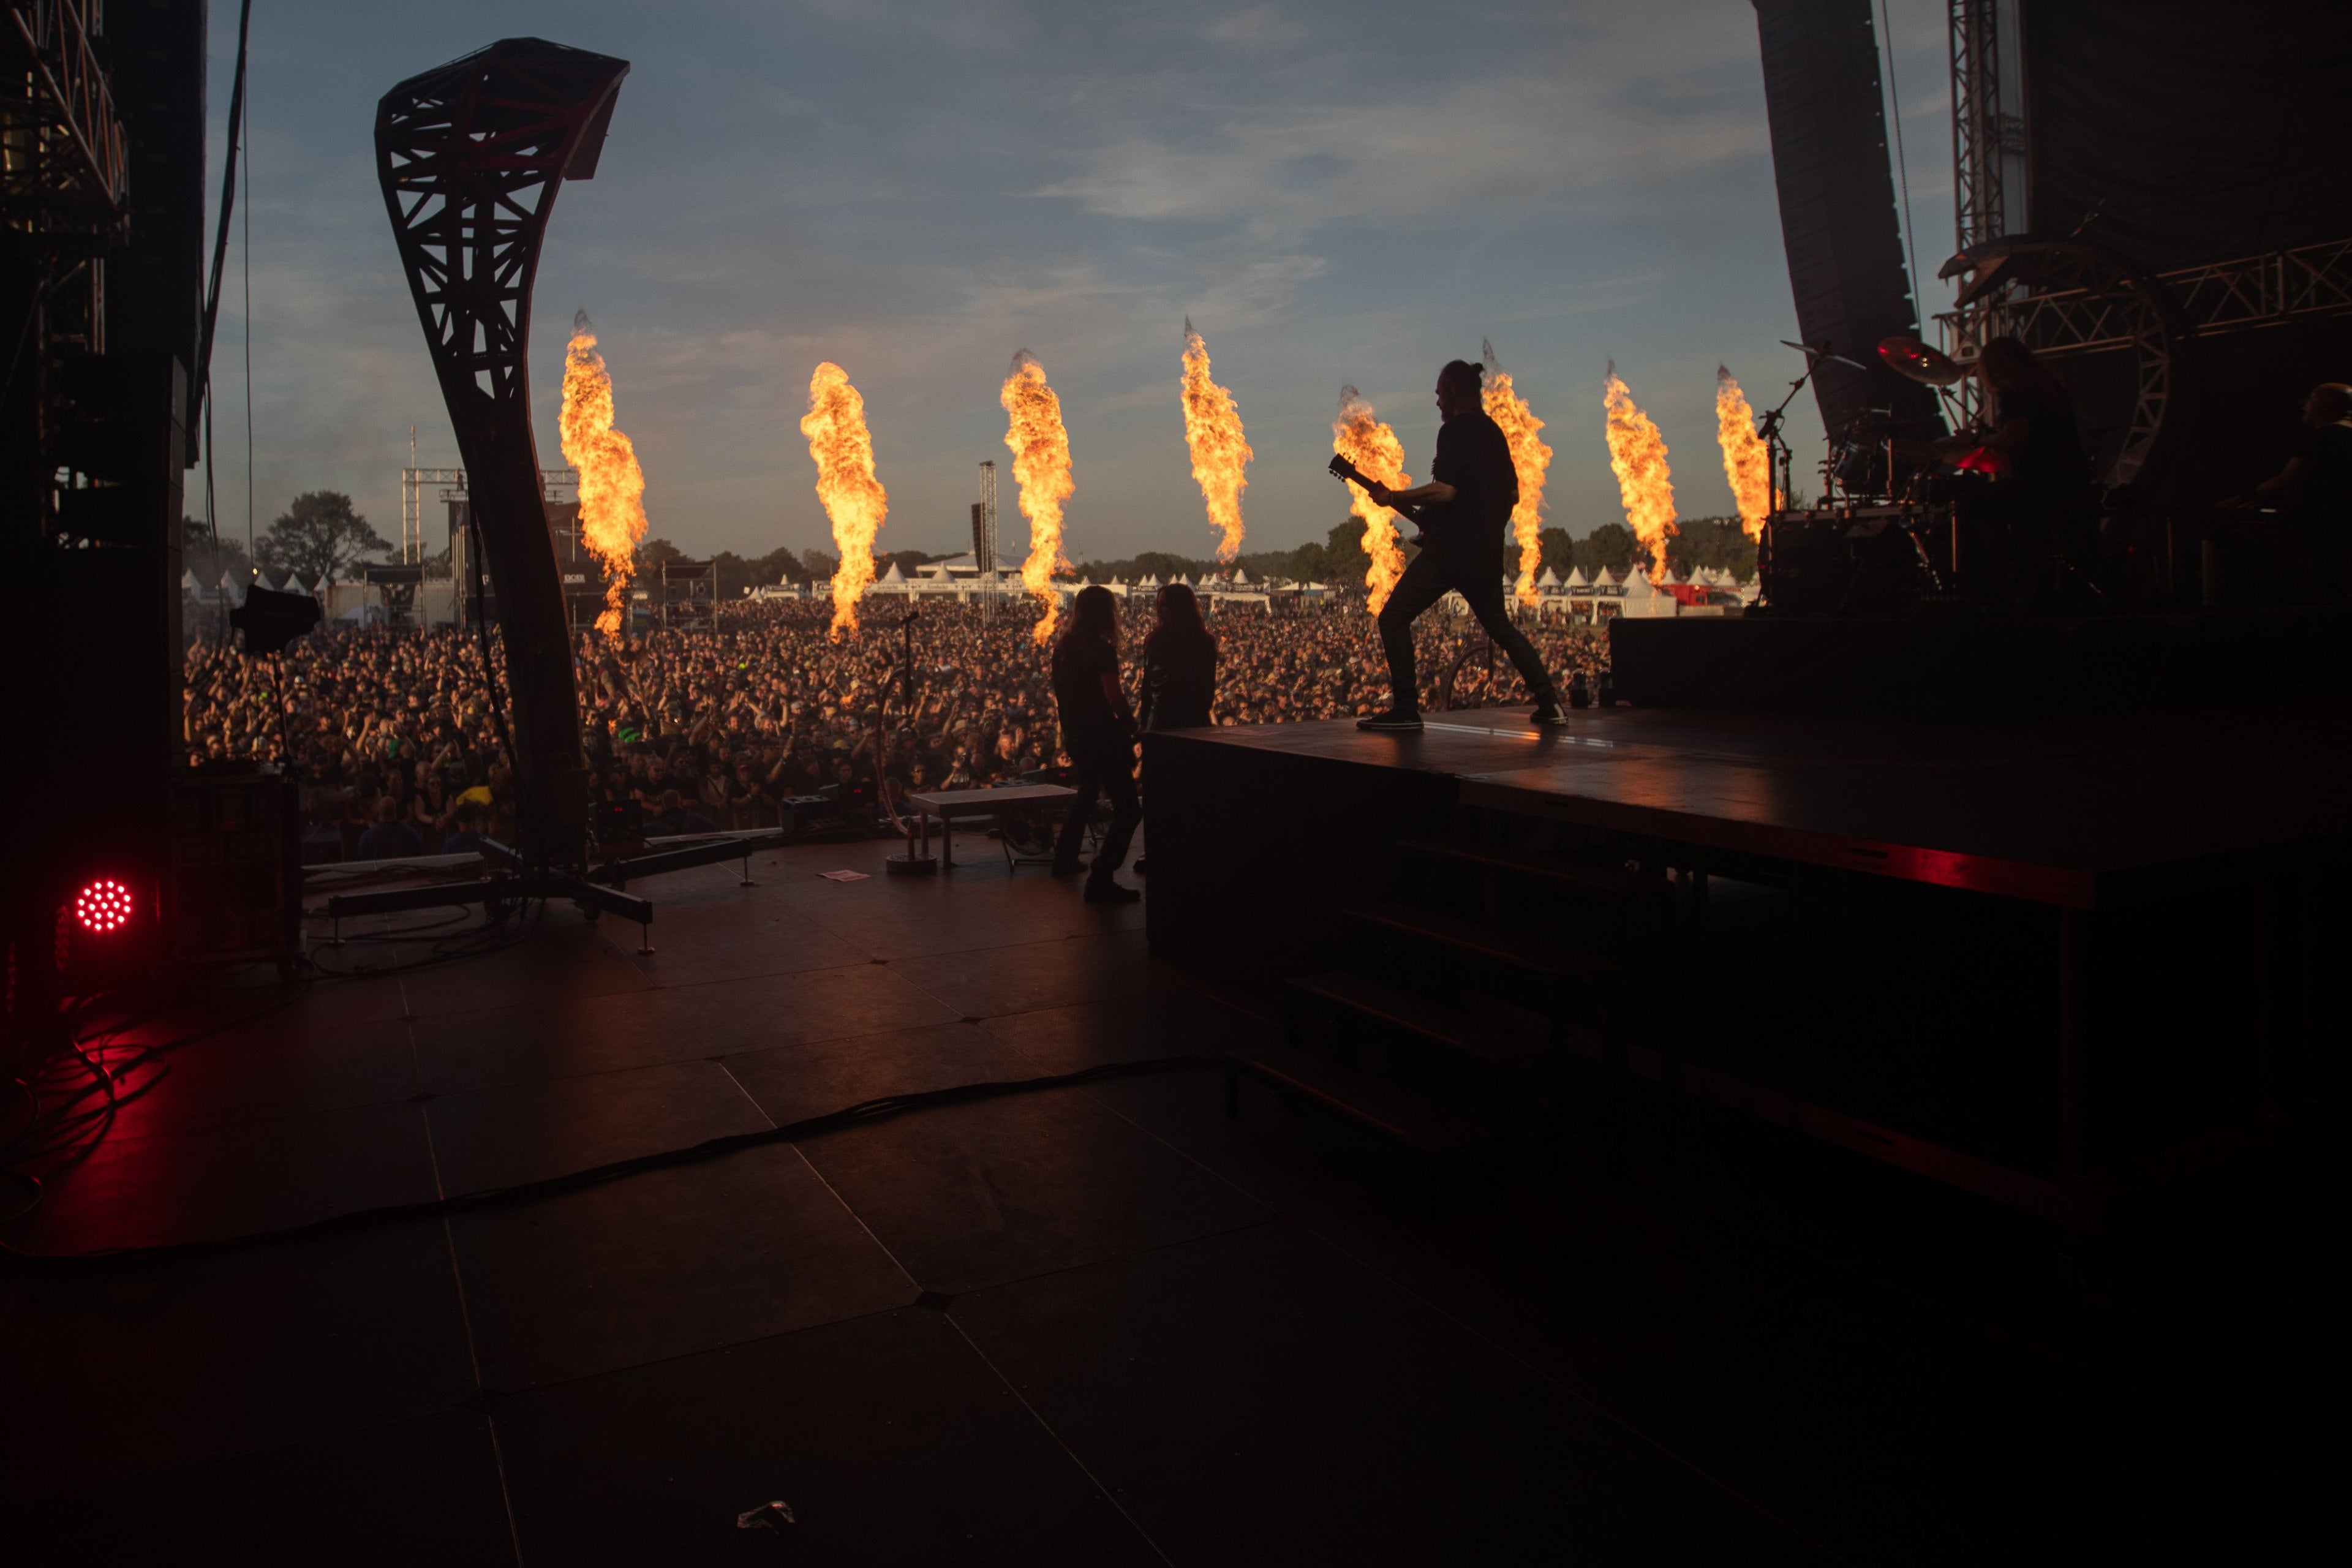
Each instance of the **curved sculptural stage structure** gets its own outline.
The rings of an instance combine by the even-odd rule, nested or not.
[[[520,853],[537,868],[576,868],[586,862],[586,786],[566,616],[553,535],[546,515],[530,416],[527,358],[532,288],[548,216],[562,182],[593,176],[627,62],[535,38],[508,39],[401,83],[380,101],[375,132],[379,179],[467,472],[470,504],[502,624],[511,708]]]

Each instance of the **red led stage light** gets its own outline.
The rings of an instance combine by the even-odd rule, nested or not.
[[[128,925],[132,917],[134,905],[131,890],[121,883],[110,879],[98,879],[85,884],[77,895],[74,907],[77,920],[84,930],[96,934],[110,934]]]

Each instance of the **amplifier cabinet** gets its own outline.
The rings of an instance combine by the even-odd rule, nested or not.
[[[194,962],[268,959],[289,963],[299,949],[301,904],[300,816],[295,779],[280,767],[261,764],[235,771],[195,771],[178,776],[173,784],[167,917],[173,957]]]

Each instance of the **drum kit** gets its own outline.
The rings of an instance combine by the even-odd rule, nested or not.
[[[1950,468],[1934,444],[1946,434],[1943,421],[1872,408],[1828,430],[1820,501],[1809,507],[1775,506],[1760,544],[1759,568],[1768,611],[1782,615],[1867,614],[1961,597],[1964,563],[1958,514],[1965,491],[1985,483],[1985,476]],[[1885,337],[1876,347],[1877,361],[1906,379],[1943,391],[1965,380],[1974,367],[1908,335]],[[1824,363],[1864,371],[1865,364],[1822,347],[1788,343],[1806,355],[1806,371],[1790,394]],[[1786,473],[1785,447],[1778,446],[1778,419],[1767,416],[1765,437],[1775,445],[1776,479]],[[1784,481],[1776,486],[1776,499],[1789,494]]]

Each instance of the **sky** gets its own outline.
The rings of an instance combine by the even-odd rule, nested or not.
[[[898,0],[306,5],[255,0],[248,94],[249,174],[232,235],[214,374],[219,531],[241,539],[307,489],[345,490],[383,535],[398,538],[402,467],[456,466],[457,452],[373,174],[373,106],[394,82],[505,37],[536,36],[631,60],[595,179],[564,185],[550,222],[535,298],[530,373],[542,465],[560,465],[555,432],[567,325],[587,310],[614,377],[618,421],[644,463],[651,531],[695,553],[831,546],[799,420],[819,361],[841,363],[863,395],[890,510],[880,549],[966,549],[979,461],[999,460],[1001,550],[1023,548],[997,390],[1017,350],[1036,353],[1061,398],[1075,459],[1065,546],[1075,559],[1210,552],[1216,540],[1190,473],[1178,394],[1182,323],[1189,316],[1238,404],[1252,446],[1245,550],[1286,548],[1323,535],[1346,510],[1324,468],[1340,386],[1359,386],[1402,438],[1410,473],[1424,476],[1438,422],[1430,394],[1437,365],[1491,342],[1553,445],[1546,521],[1578,535],[1622,517],[1602,438],[1601,381],[1612,359],[1668,440],[1683,516],[1732,510],[1714,435],[1715,367],[1728,364],[1760,408],[1797,373],[1796,329],[1774,198],[1754,16],[1748,0],[1644,0],[1644,4],[902,4]],[[1886,0],[1918,259],[1930,274],[1951,247],[1949,103],[1941,0]],[[213,0],[209,164],[216,201],[236,47],[236,0]],[[1801,455],[1820,439],[1809,397],[1791,426]]]

